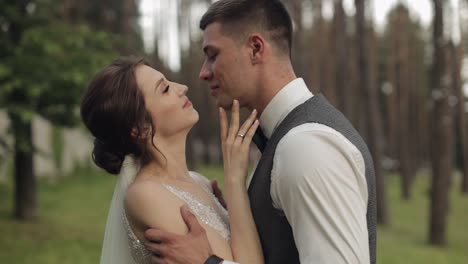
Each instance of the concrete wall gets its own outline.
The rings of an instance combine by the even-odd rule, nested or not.
[[[33,118],[33,143],[37,151],[34,155],[34,159],[35,173],[40,177],[60,177],[69,173],[77,166],[85,164],[91,161],[92,138],[82,129],[78,128],[70,129],[66,127],[63,131],[63,139],[62,166],[59,170],[53,155],[52,140],[52,126],[50,122],[39,116]],[[4,149],[0,148],[0,181],[5,180],[8,176],[6,170],[6,165],[12,163],[12,152]],[[14,139],[12,135],[8,135],[9,121],[5,112],[0,111],[0,137],[6,138],[11,147]]]

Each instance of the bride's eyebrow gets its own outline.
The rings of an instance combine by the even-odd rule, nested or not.
[[[156,92],[158,87],[160,86],[164,79],[165,78],[163,78],[159,79],[156,83],[154,88],[154,92]]]

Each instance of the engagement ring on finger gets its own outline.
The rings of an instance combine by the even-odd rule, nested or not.
[[[244,138],[245,136],[246,135],[240,134],[238,134],[239,137]]]

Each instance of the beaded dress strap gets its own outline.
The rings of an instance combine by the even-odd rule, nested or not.
[[[222,219],[217,211],[213,207],[208,205],[203,202],[198,198],[192,194],[188,192],[179,189],[173,186],[166,184],[162,184],[166,189],[175,195],[186,203],[191,211],[198,219],[218,232],[224,239],[229,240],[230,238],[230,232],[229,227]]]

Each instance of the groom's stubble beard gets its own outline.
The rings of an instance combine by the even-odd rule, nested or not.
[[[219,95],[218,95],[217,99],[216,97],[218,107],[221,107],[225,109],[226,110],[230,110],[232,107],[233,103],[233,99],[227,96]]]

